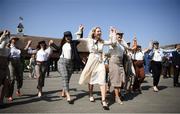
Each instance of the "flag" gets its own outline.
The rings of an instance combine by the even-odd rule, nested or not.
[[[22,20],[24,19],[20,16],[19,19]]]

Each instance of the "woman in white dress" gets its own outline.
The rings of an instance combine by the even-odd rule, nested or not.
[[[105,67],[102,56],[103,52],[103,46],[106,45],[110,45],[113,43],[110,41],[106,41],[102,40],[101,35],[102,35],[101,28],[99,27],[94,27],[90,32],[89,36],[86,40],[88,45],[89,52],[90,52],[85,68],[84,68],[80,77],[79,82],[80,85],[86,83],[86,84],[89,83],[91,85],[99,84],[100,85],[101,95],[102,97],[101,102],[103,106],[104,110],[109,110],[109,108],[105,99],[106,95],[106,82],[105,71]],[[83,26],[80,26],[79,31],[80,32],[82,27]]]

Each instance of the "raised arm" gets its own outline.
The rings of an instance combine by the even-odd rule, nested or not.
[[[27,49],[31,46],[32,40],[29,40],[24,49],[25,50],[29,50]]]
[[[111,43],[116,43],[117,42],[116,35],[117,31],[116,28],[115,28],[111,26],[109,30],[109,41],[113,42]]]
[[[0,45],[4,39],[5,39],[6,35],[5,31],[3,31],[3,33],[0,37]]]
[[[111,26],[109,30],[109,36],[108,40],[106,40],[104,41],[104,45],[109,45],[114,46],[116,43],[117,42],[116,37],[117,30],[113,27]]]
[[[135,50],[137,47],[137,42],[136,35],[133,40],[132,49],[133,50]]]
[[[79,27],[78,31],[75,33],[77,37],[77,39],[83,38],[83,34],[84,26],[81,24]]]
[[[7,43],[9,42],[7,40],[8,36],[7,38],[8,32],[7,30],[4,30],[2,35],[0,37],[0,48],[5,48]]]
[[[53,51],[52,48],[52,44],[54,44],[53,40],[50,40],[48,44],[49,44],[49,47],[44,51],[49,54],[47,55],[50,56],[51,55]]]
[[[150,49],[148,48],[146,48],[142,50],[143,53],[147,53]]]
[[[25,50],[30,54],[36,54],[37,52],[37,50],[35,49],[33,49],[29,46],[31,46],[32,42],[30,39],[24,49]]]

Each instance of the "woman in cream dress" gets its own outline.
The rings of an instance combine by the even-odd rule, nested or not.
[[[102,103],[104,110],[109,110],[109,108],[105,100],[106,94],[106,82],[105,71],[105,67],[102,56],[103,52],[103,46],[106,45],[111,45],[112,43],[112,41],[103,41],[101,38],[101,28],[99,27],[94,27],[90,32],[89,37],[85,39],[87,41],[87,45],[90,53],[85,67],[83,70],[79,80],[79,84],[81,85],[82,84],[89,83],[90,85],[99,84],[100,86],[101,93],[102,99],[101,103]],[[79,29],[79,34],[82,30],[83,26],[80,26]]]

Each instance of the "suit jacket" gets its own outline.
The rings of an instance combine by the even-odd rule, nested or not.
[[[178,51],[173,51],[175,52],[172,52],[172,62],[174,66],[179,66],[180,68],[180,53],[176,52]]]
[[[71,44],[70,42],[71,48],[71,57],[73,64],[73,70],[80,70],[80,69],[85,67],[83,66],[85,66],[80,57],[79,54],[77,47],[77,46],[80,42],[77,40],[72,40]],[[55,48],[55,49],[59,51],[59,52],[61,56],[62,50],[61,46],[57,46],[57,45],[53,43],[51,46]]]

